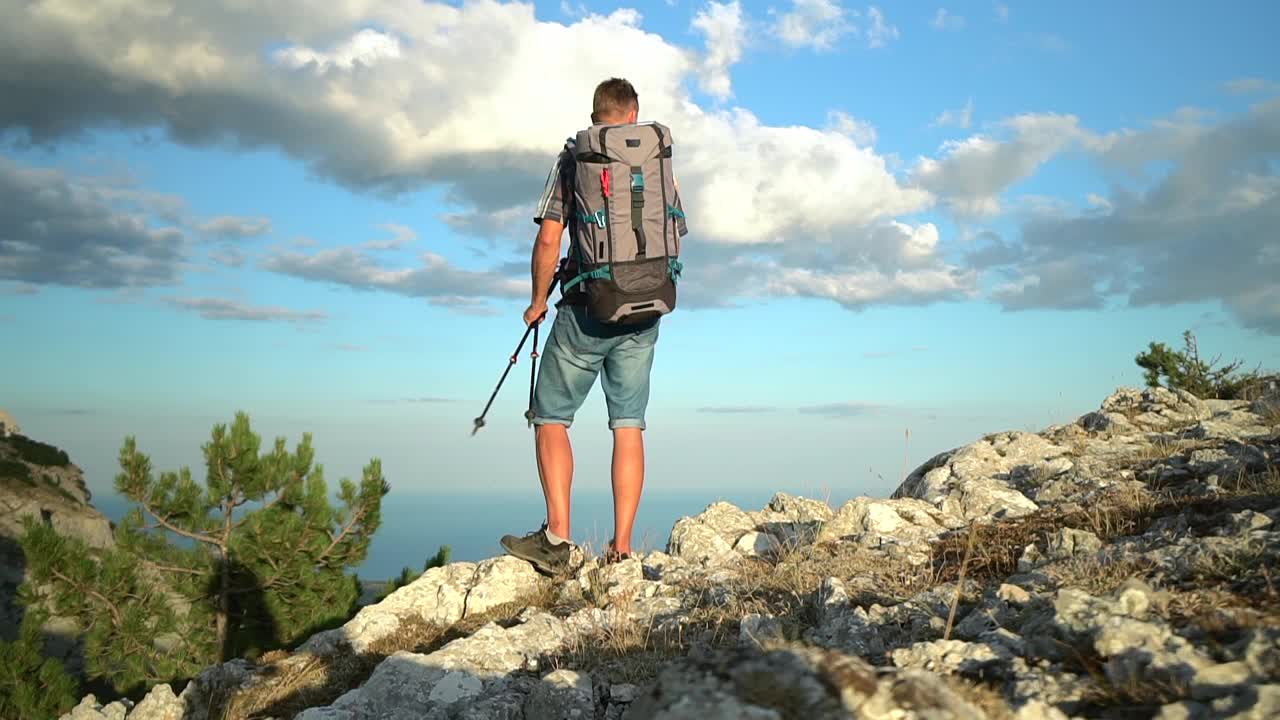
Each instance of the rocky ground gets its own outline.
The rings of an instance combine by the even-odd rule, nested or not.
[[[314,636],[295,651],[211,668],[177,694],[159,685],[139,704],[100,707],[91,695],[65,718],[151,720],[235,718],[506,720],[595,720],[887,718],[1275,718],[1280,710],[1280,393],[1251,402],[1201,401],[1185,393],[1120,389],[1078,422],[1037,433],[1001,432],[934,458],[910,475],[891,499],[857,498],[836,509],[816,500],[779,494],[757,512],[718,502],[674,525],[666,550],[603,568],[590,558],[565,578],[543,578],[523,562],[505,557],[435,568],[339,628]]]

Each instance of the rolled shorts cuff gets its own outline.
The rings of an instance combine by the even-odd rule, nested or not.
[[[609,429],[630,428],[638,428],[643,430],[647,427],[644,419],[638,418],[618,418],[614,419],[610,419],[608,424]]]
[[[571,427],[573,423],[573,419],[534,416],[531,421],[533,425],[562,425],[566,427]]]

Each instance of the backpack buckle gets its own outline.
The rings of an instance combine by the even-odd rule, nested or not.
[[[603,209],[600,209],[595,212],[594,217],[596,224],[601,228],[606,228],[606,223],[605,214]]]
[[[643,173],[632,172],[631,175],[631,183],[630,188],[633,193],[643,192],[644,188],[644,180]]]

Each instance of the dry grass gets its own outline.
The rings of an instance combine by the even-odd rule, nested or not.
[[[1236,495],[1280,496],[1280,466],[1273,465],[1259,472],[1249,473],[1241,471],[1232,477],[1220,480],[1220,488],[1229,494]]]
[[[1048,574],[1059,586],[1082,589],[1096,596],[1106,595],[1117,589],[1126,581],[1135,578],[1148,579],[1154,568],[1150,561],[1134,559],[1128,559],[1117,561],[1082,556],[1072,558],[1056,564],[1048,570]]]
[[[995,689],[988,685],[976,682],[953,674],[944,674],[939,676],[943,683],[963,699],[972,705],[988,720],[1015,720],[1015,715],[1010,708],[1005,698]]]

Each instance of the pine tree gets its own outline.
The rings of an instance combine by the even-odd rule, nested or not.
[[[78,699],[78,682],[65,671],[60,661],[42,656],[43,641],[39,632],[46,616],[34,609],[25,613],[19,629],[19,636],[12,642],[0,642],[0,720],[25,720],[31,718],[57,717],[73,708]]]
[[[1135,357],[1135,363],[1144,370],[1144,378],[1148,387],[1160,387],[1162,378],[1167,388],[1185,390],[1200,398],[1232,399],[1238,397],[1242,390],[1258,379],[1257,371],[1234,376],[1243,363],[1239,359],[1215,370],[1219,358],[1206,362],[1200,357],[1196,340],[1192,332],[1188,330],[1183,332],[1184,350],[1180,352],[1171,349],[1163,343],[1151,342],[1146,352],[1140,353]]]
[[[190,676],[207,665],[280,647],[290,647],[316,631],[342,624],[356,609],[359,587],[345,570],[362,562],[381,519],[381,499],[389,490],[376,457],[365,466],[360,484],[342,479],[339,494],[343,508],[331,506],[322,467],[314,464],[310,433],[289,453],[282,437],[265,453],[245,414],[238,412],[230,428],[217,424],[203,450],[206,468],[204,484],[197,484],[188,468],[153,475],[150,459],[137,449],[135,438],[127,437],[120,452],[116,491],[136,504],[116,528],[116,550],[93,550],[32,520],[22,540],[35,586],[48,585],[50,602],[59,614],[74,618],[85,631],[85,654],[89,676],[107,678],[119,692]]]

